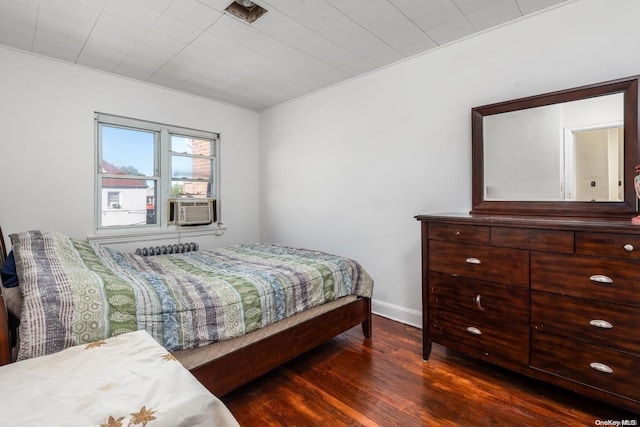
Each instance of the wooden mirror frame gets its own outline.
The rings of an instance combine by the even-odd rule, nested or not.
[[[640,163],[638,101],[638,87],[640,76],[616,80],[528,97],[472,108],[472,209],[469,214],[484,215],[496,214],[507,215],[564,216],[592,218],[613,218],[631,217],[637,214],[637,198],[633,183],[636,165]],[[484,199],[484,159],[483,118],[490,115],[601,96],[623,92],[624,104],[624,169],[623,173],[624,187],[624,200],[620,202],[543,201],[497,201]]]

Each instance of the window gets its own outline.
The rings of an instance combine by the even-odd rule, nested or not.
[[[144,227],[166,228],[168,223],[166,208],[170,199],[212,199],[216,207],[219,181],[217,174],[219,134],[206,132],[98,113],[96,117],[97,171],[97,229]]]
[[[107,206],[115,209],[119,209],[121,207],[120,204],[120,192],[114,191],[110,191],[108,192],[107,193]]]

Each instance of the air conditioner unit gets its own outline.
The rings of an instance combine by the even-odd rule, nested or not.
[[[168,223],[179,225],[200,225],[211,224],[215,219],[215,199],[169,199],[169,213]]]

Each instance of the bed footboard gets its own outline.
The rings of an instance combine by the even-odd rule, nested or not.
[[[191,370],[192,374],[208,389],[216,396],[221,396],[262,375],[288,361],[346,331],[361,324],[365,338],[372,338],[371,298],[358,298],[352,302],[325,313],[247,346]]]

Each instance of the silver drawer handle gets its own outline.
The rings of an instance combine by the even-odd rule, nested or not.
[[[632,252],[634,250],[634,246],[631,244],[625,244],[623,247],[625,251],[630,252]]]
[[[590,362],[590,367],[595,370],[605,373],[611,374],[613,373],[613,369],[606,365],[598,362],[592,362],[591,364]]]
[[[466,263],[470,264],[474,264],[477,265],[481,264],[481,261],[477,258],[476,258],[471,257],[466,259]]]
[[[481,303],[481,296],[478,294],[474,299],[474,301],[476,304],[479,310],[483,311],[485,310]]]
[[[613,283],[613,279],[605,275],[592,275],[590,278],[591,281],[599,283],[611,284]]]
[[[467,332],[468,332],[475,335],[480,335],[483,333],[478,328],[474,327],[467,327]]]
[[[589,322],[590,325],[596,327],[605,329],[609,329],[614,328],[612,324],[604,320],[598,319],[594,319]]]

